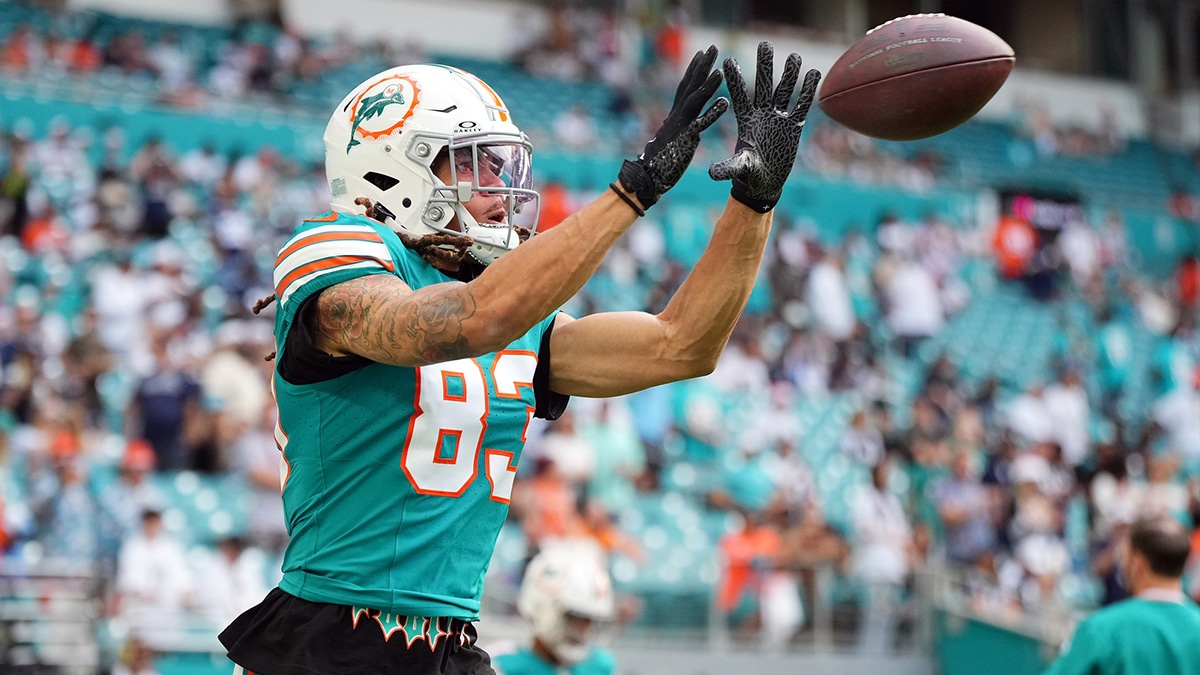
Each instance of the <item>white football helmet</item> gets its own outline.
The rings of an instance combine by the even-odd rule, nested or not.
[[[572,664],[583,660],[589,653],[589,638],[597,631],[595,624],[611,622],[615,614],[615,604],[610,576],[593,555],[552,548],[543,551],[533,558],[527,566],[518,599],[518,611],[530,622],[535,636],[563,663]]]
[[[324,135],[327,177],[334,211],[361,212],[354,199],[365,196],[381,208],[388,226],[418,238],[431,233],[465,234],[475,241],[468,253],[485,266],[520,243],[513,217],[532,202],[533,210],[530,227],[536,224],[538,193],[532,189],[531,142],[511,120],[509,112],[496,92],[479,78],[460,69],[439,65],[412,65],[388,69],[364,81],[342,100],[329,120]],[[465,204],[477,193],[501,194],[505,206],[480,223],[465,208]],[[448,186],[433,171],[434,161],[446,156],[457,179]],[[461,231],[450,228],[455,215]]]

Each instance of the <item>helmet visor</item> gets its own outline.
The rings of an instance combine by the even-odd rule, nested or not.
[[[532,186],[531,152],[528,145],[515,142],[466,141],[450,146],[450,158],[459,182],[470,182],[473,191],[486,192],[493,191],[502,192],[511,197],[515,204],[524,204],[534,199],[537,195]]]

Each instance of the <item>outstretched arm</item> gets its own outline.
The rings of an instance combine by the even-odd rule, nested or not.
[[[634,212],[612,192],[602,195],[553,229],[522,244],[493,263],[476,279],[468,283],[450,281],[412,290],[397,276],[383,274],[361,277],[331,286],[320,293],[311,328],[317,346],[333,356],[355,354],[379,363],[414,366],[476,356],[503,348],[571,297],[593,273],[606,252],[635,219]]]
[[[577,292],[598,267],[606,253],[642,210],[651,206],[681,178],[698,145],[699,135],[725,111],[728,102],[721,98],[700,114],[722,81],[719,73],[712,70],[717,51],[713,46],[707,52],[697,53],[680,83],[673,106],[657,133],[636,161],[625,161],[618,184],[550,231],[534,237],[504,255],[470,283],[448,282],[414,290],[393,275],[375,275],[338,284],[320,292],[315,316],[311,319],[316,346],[334,356],[354,354],[382,363],[413,366],[481,355],[501,349],[529,330]]]
[[[703,255],[661,314],[626,312],[599,313],[573,320],[561,314],[551,336],[551,389],[562,394],[597,397],[618,395],[711,372],[746,303],[754,283],[770,229],[771,213],[758,213],[731,198]]]
[[[725,74],[738,124],[738,144],[732,157],[709,168],[713,179],[733,179],[731,196],[702,257],[660,315],[628,312],[596,314],[573,321],[560,315],[551,338],[551,389],[562,394],[598,397],[618,395],[677,380],[704,375],[712,371],[748,299],[760,266],[771,223],[771,214],[794,162],[803,125],[820,77],[815,70],[807,74],[794,108],[789,105],[798,79],[801,62],[798,54],[789,55],[780,83],[772,95],[773,52],[768,42],[759,45],[756,91],[751,102],[735,60],[726,59]]]

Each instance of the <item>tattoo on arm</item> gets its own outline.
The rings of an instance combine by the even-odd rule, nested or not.
[[[312,318],[314,333],[341,350],[383,362],[404,360],[403,355],[417,355],[431,363],[461,358],[474,353],[464,333],[463,322],[473,316],[476,310],[475,298],[467,284],[450,282],[412,291],[397,292],[396,279],[382,275],[373,275],[340,283],[322,291],[318,301],[318,310]]]

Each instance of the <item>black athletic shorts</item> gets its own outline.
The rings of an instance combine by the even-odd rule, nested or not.
[[[305,601],[276,588],[269,592],[263,602],[240,615],[218,636],[232,662],[257,675],[373,675],[381,673],[400,673],[418,675],[494,675],[489,656],[475,644],[478,633],[470,622],[444,617],[404,617],[361,608]]]

